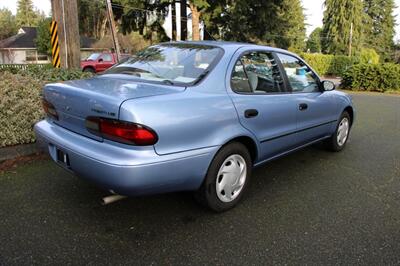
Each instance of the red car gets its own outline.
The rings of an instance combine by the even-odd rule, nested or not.
[[[88,58],[82,61],[81,62],[81,67],[82,71],[96,73],[101,72],[106,70],[112,66],[117,63],[116,55],[117,54],[108,52],[105,52],[101,53],[95,53],[91,54]],[[129,57],[129,55],[127,54],[121,54],[120,59],[125,59]]]

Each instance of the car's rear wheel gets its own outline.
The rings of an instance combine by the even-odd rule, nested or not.
[[[327,147],[331,150],[337,152],[343,150],[348,140],[350,132],[351,124],[351,120],[350,116],[348,112],[344,111],[341,116],[340,118],[334,134],[326,141]]]
[[[251,158],[247,149],[243,144],[234,142],[227,145],[221,148],[214,158],[208,170],[208,172],[202,185],[199,190],[195,193],[196,199],[202,204],[217,212],[225,211],[235,206],[240,201],[247,186],[251,174],[252,168]]]

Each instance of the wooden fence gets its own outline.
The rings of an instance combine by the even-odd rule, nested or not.
[[[3,69],[8,69],[12,68],[17,69],[26,70],[28,67],[33,66],[41,68],[41,67],[45,67],[52,66],[49,64],[0,64],[0,70]]]

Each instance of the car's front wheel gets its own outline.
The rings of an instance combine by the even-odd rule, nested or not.
[[[335,133],[326,141],[327,147],[331,150],[337,152],[342,150],[345,146],[348,140],[350,132],[351,124],[351,120],[350,116],[348,112],[344,111],[341,116],[337,125]]]
[[[197,200],[204,205],[215,211],[220,212],[225,211],[235,206],[240,201],[247,186],[251,174],[252,168],[251,158],[247,149],[243,144],[234,142],[223,147],[215,156],[209,168],[205,179],[202,185],[195,195]]]

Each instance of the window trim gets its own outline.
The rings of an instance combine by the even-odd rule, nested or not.
[[[290,94],[292,93],[291,88],[288,84],[287,76],[285,71],[283,71],[282,65],[279,59],[275,53],[274,51],[261,49],[250,49],[242,52],[235,58],[231,58],[235,60],[234,61],[233,65],[229,73],[229,80],[228,84],[229,88],[233,93],[241,95],[260,95],[264,96],[275,95],[281,95]],[[242,64],[247,78],[248,79],[247,73],[245,69],[244,65],[241,59],[245,54],[251,53],[253,52],[266,53],[270,53],[276,62],[281,75],[282,75],[284,92],[261,93],[255,92],[238,92],[234,90],[233,89],[231,85],[231,81],[234,69],[237,62],[237,61],[241,61]],[[251,88],[250,84],[249,85]]]
[[[280,68],[281,66],[281,71],[285,77],[288,89],[293,94],[316,93],[321,93],[323,92],[321,79],[319,76],[309,64],[306,63],[303,59],[298,56],[297,55],[285,52],[279,52],[281,51],[277,52],[273,52],[276,58],[279,62]],[[290,83],[286,72],[280,59],[278,54],[281,54],[295,58],[300,61],[306,66],[310,69],[310,70],[315,76],[317,81],[318,89],[320,90],[312,92],[297,91],[293,91],[293,89]]]

